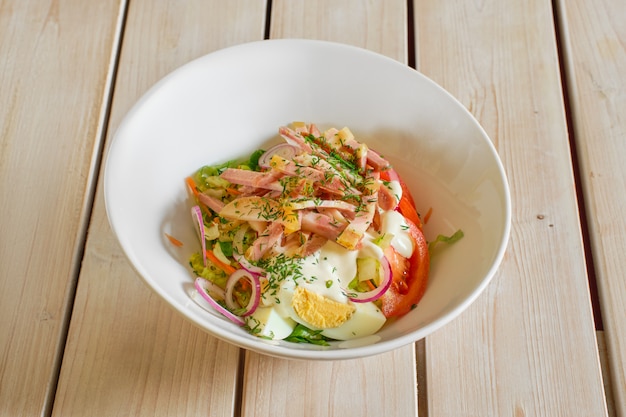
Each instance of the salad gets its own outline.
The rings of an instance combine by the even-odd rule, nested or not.
[[[196,277],[195,285],[201,300],[253,334],[261,337],[298,342],[325,344],[330,340],[345,340],[374,334],[390,319],[404,315],[418,304],[426,288],[430,263],[429,250],[411,193],[388,161],[381,155],[356,139],[349,128],[319,130],[317,125],[295,122],[288,127],[280,127],[278,133],[285,141],[267,150],[257,150],[247,160],[203,167],[186,179],[193,203],[191,216],[197,232],[201,249],[191,256],[190,265]]]

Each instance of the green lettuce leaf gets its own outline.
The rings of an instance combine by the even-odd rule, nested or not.
[[[458,241],[464,237],[464,232],[459,228],[453,235],[447,236],[440,234],[433,241],[429,242],[428,246],[429,252],[432,252],[433,250],[438,244],[443,243],[448,244],[452,244]]]

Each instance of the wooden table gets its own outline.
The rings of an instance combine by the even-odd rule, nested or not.
[[[0,0],[0,399],[0,416],[151,416],[309,416],[626,416],[626,89],[626,2],[619,0],[408,0],[230,0],[102,0]],[[513,225],[510,246],[497,276],[473,306],[450,324],[412,346],[362,360],[314,363],[273,359],[223,343],[183,321],[141,282],[129,265],[109,228],[103,202],[101,164],[111,137],[127,110],[154,82],[178,66],[217,49],[249,41],[290,37],[325,39],[364,47],[413,66],[449,90],[477,117],[497,146],[510,180],[513,203]]]

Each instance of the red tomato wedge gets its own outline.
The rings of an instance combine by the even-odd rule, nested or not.
[[[421,229],[422,225],[421,219],[420,219],[418,214],[414,205],[411,205],[409,201],[403,197],[400,201],[397,209],[404,217],[412,222],[417,227]]]
[[[401,316],[407,313],[415,307],[422,297],[426,289],[430,265],[430,261],[427,242],[422,232],[410,219],[405,220],[409,226],[409,232],[414,244],[414,252],[408,260],[400,255],[390,246],[385,252],[390,264],[393,276],[391,285],[385,294],[381,297],[383,314],[388,318]]]
[[[390,181],[394,180],[399,182],[402,190],[402,196],[398,205],[397,210],[406,218],[413,222],[418,228],[422,228],[422,223],[416,210],[416,206],[410,190],[406,184],[393,168],[391,168],[384,171],[382,171],[380,176],[382,181]]]

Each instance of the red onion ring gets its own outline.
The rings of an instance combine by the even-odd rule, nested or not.
[[[356,292],[344,290],[345,293],[348,294],[348,298],[353,302],[362,303],[374,301],[381,297],[389,288],[392,282],[392,273],[390,265],[388,259],[383,255],[380,261],[383,269],[383,278],[380,284],[376,289],[366,292]]]
[[[265,274],[265,270],[259,267],[253,265],[242,255],[234,251],[233,252],[233,256],[236,261],[240,264],[242,268],[251,274],[259,276]]]
[[[236,284],[238,282],[242,279],[248,279],[252,287],[252,291],[248,305],[244,307],[244,311],[241,315],[241,317],[245,317],[253,313],[257,308],[259,304],[261,291],[260,282],[258,276],[243,269],[239,269],[230,275],[226,284],[226,295],[225,299],[227,307],[233,310],[240,308],[233,299],[233,291]]]
[[[212,298],[215,298],[224,300],[226,296],[225,293],[224,289],[223,289],[214,283],[201,277],[197,277],[197,278],[204,279],[203,287]]]
[[[297,149],[293,145],[286,143],[281,143],[274,146],[261,155],[258,162],[259,166],[263,168],[270,168],[270,161],[272,156],[276,154],[286,159],[290,159],[294,157],[297,153]]]
[[[203,264],[206,268],[207,265],[206,250],[206,242],[204,230],[204,223],[200,207],[196,205],[191,208],[191,212],[195,228],[202,247]]]
[[[216,310],[221,314],[236,324],[240,326],[245,325],[245,321],[238,316],[232,313],[226,309],[211,297],[204,287],[208,281],[204,279],[199,277],[195,281],[194,285],[197,291],[206,302],[207,302]]]

